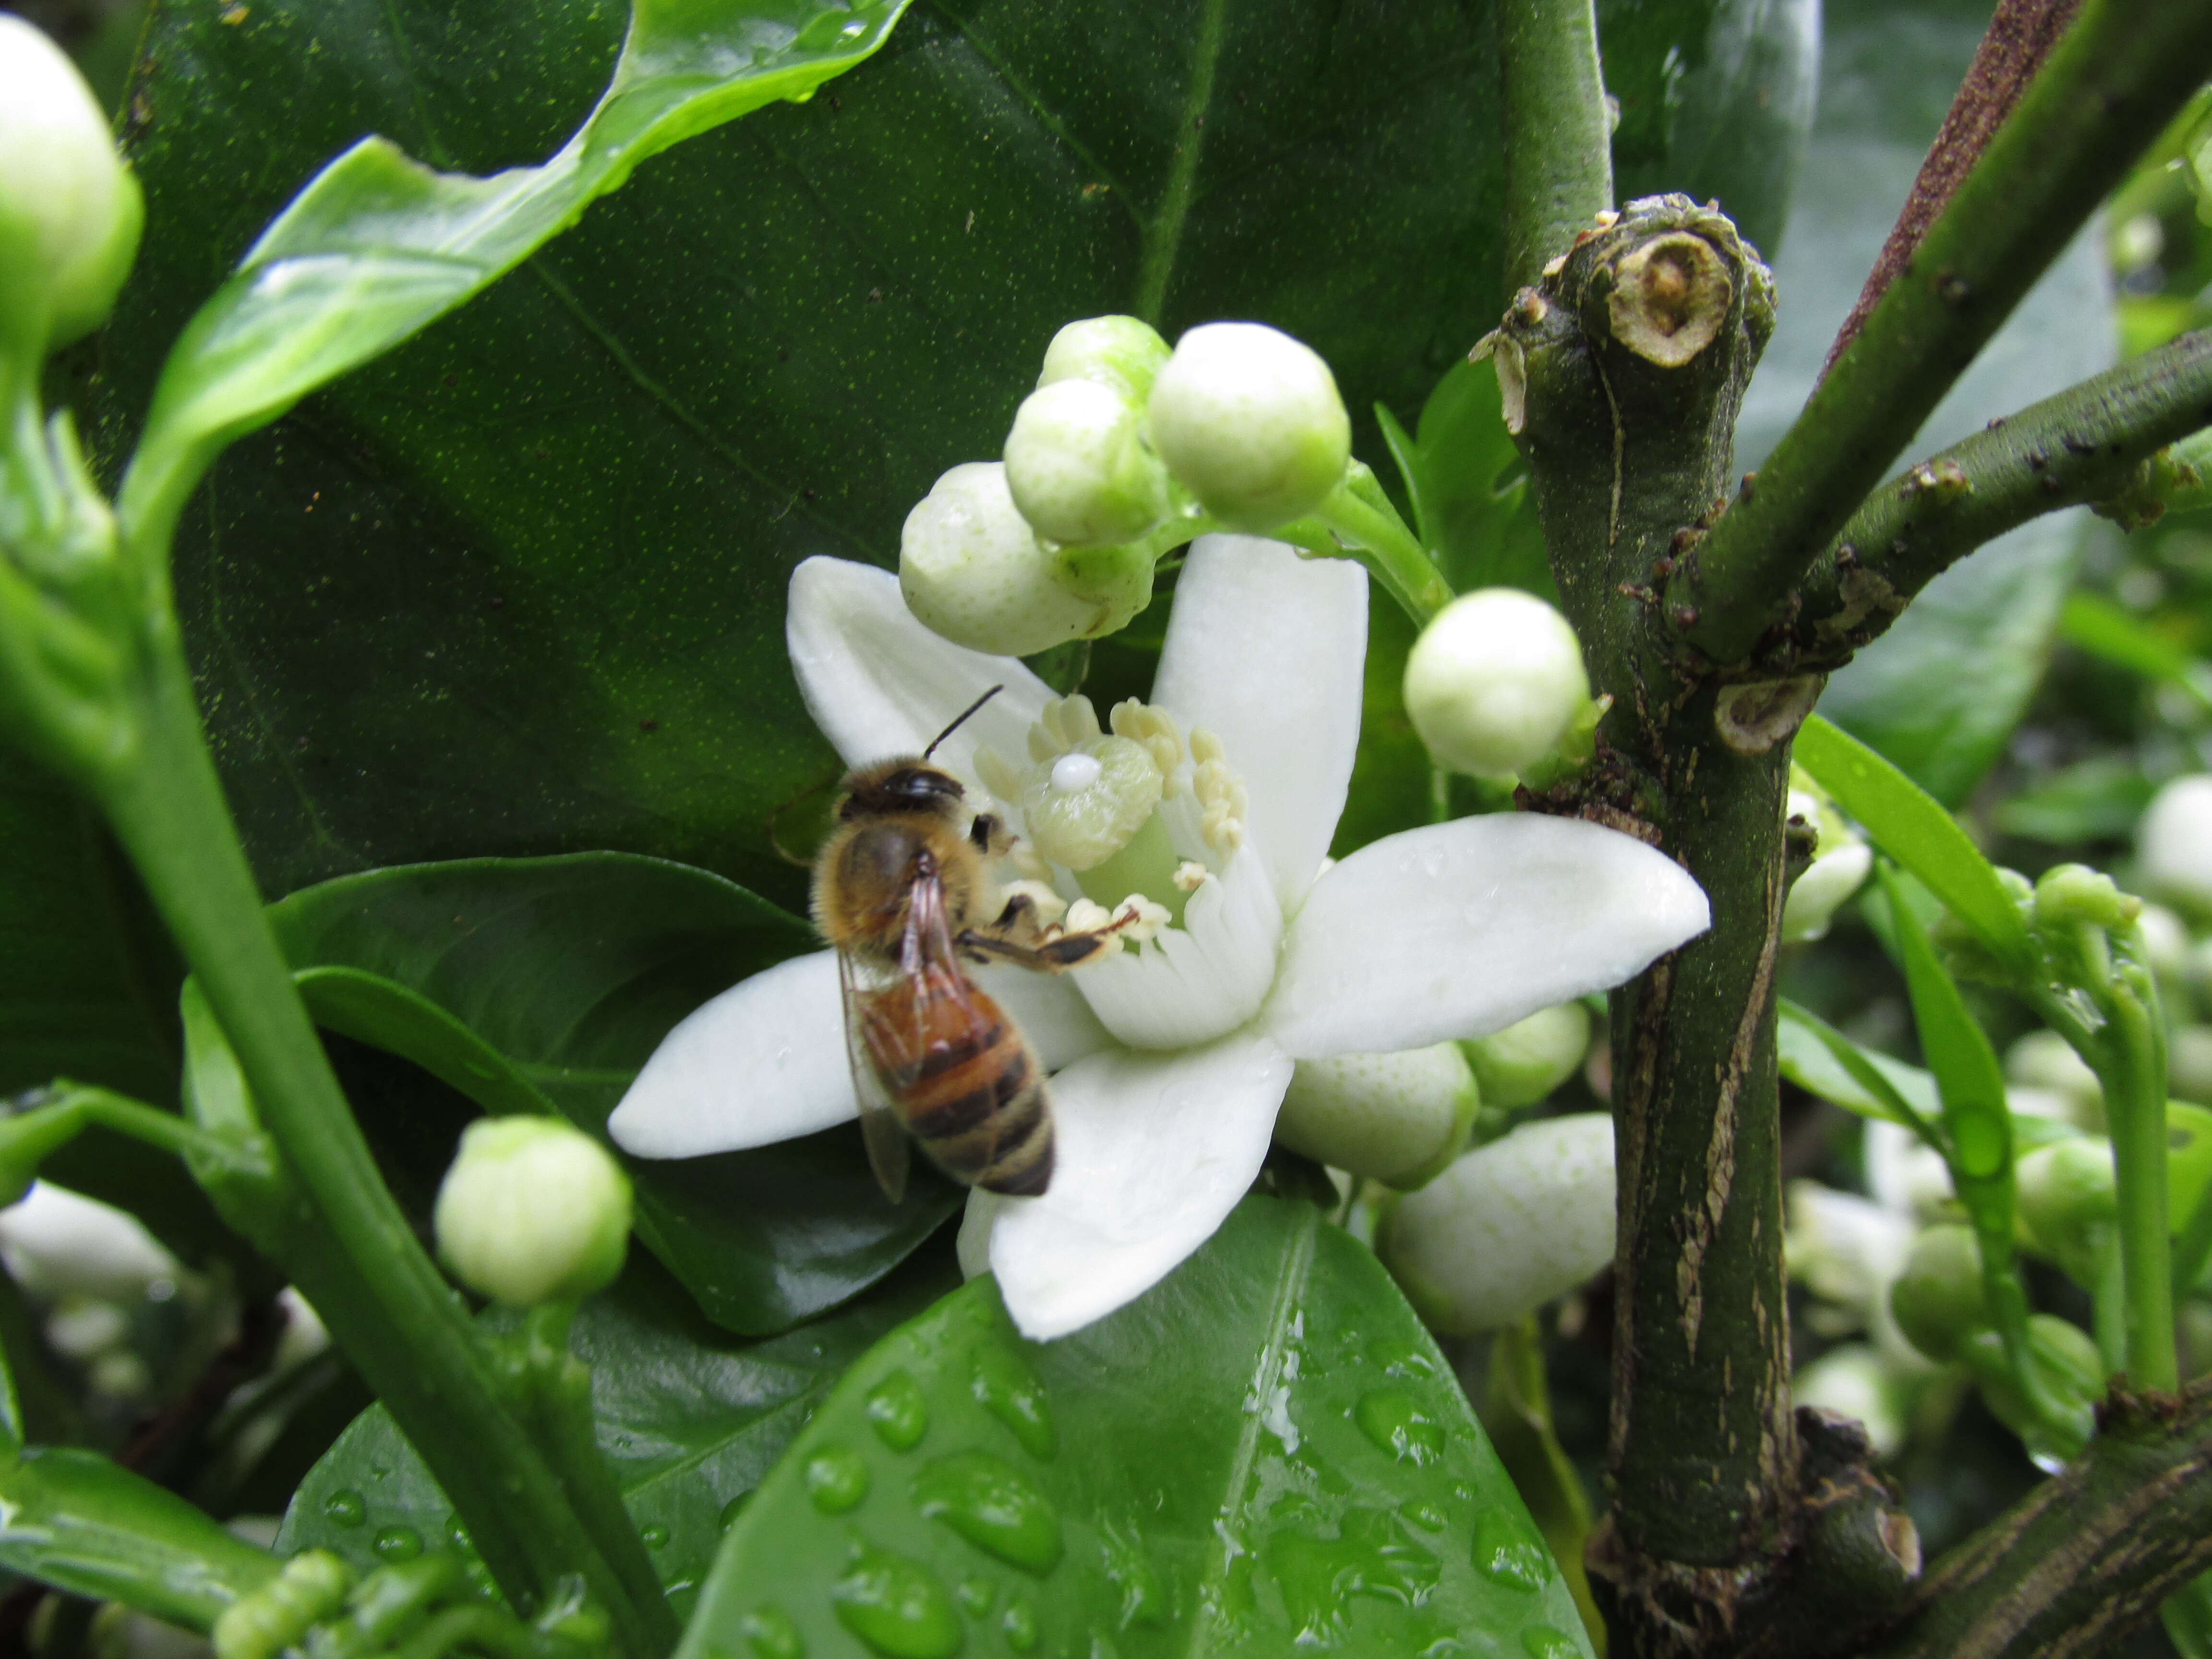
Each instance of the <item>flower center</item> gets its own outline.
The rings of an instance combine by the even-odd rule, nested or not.
[[[1188,750],[1176,723],[1166,712],[1133,699],[1114,708],[1107,731],[1090,700],[1079,695],[1048,704],[1027,738],[1029,767],[1016,765],[988,750],[978,750],[976,766],[991,793],[1020,809],[1025,841],[1017,850],[1068,872],[1085,896],[1065,923],[1072,930],[1132,909],[1139,918],[1124,936],[1141,941],[1162,926],[1181,925],[1189,897],[1211,874],[1206,864],[1178,852],[1169,804],[1179,807],[1183,830],[1223,860],[1234,854],[1242,839],[1245,792],[1212,734],[1194,731]],[[1188,790],[1198,810],[1177,800]]]

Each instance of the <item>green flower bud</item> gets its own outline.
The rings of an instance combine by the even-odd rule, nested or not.
[[[2034,887],[2034,921],[2040,928],[2060,928],[2084,923],[2111,930],[2131,926],[2140,913],[2142,900],[2121,892],[2110,877],[2081,864],[2061,864],[2045,872]]]
[[[1589,1046],[1589,1015],[1580,1002],[1568,1002],[1543,1009],[1489,1036],[1468,1041],[1462,1045],[1472,1066],[1485,1106],[1510,1110],[1539,1103],[1570,1077],[1582,1063]]]
[[[1403,681],[1403,700],[1412,724],[1435,762],[1450,770],[1500,778],[1521,771],[1547,757],[1591,698],[1579,642],[1567,620],[1546,602],[1514,588],[1479,590],[1453,600],[1427,624],[1409,655]]]
[[[1452,1163],[1466,1147],[1480,1101],[1475,1079],[1457,1044],[1448,1042],[1425,1048],[1393,1053],[1360,1054],[1298,1061],[1277,1121],[1274,1138],[1290,1148],[1330,1166],[1409,1190],[1419,1188]]]
[[[2144,888],[2200,916],[2212,913],[2212,774],[2201,773],[2173,779],[2160,790],[2138,824],[2136,833],[2137,874]]]
[[[42,31],[14,15],[0,13],[0,333],[58,347],[88,332],[105,319],[130,269],[143,225],[143,198],[138,185],[117,154],[106,120],[74,65]]]
[[[274,1659],[287,1649],[299,1645],[312,1626],[337,1614],[354,1582],[352,1571],[334,1553],[313,1549],[290,1559],[276,1578],[232,1603],[216,1620],[210,1635],[216,1659]]]
[[[580,1299],[610,1283],[622,1267],[631,1218],[631,1183],[611,1155],[592,1139],[560,1119],[524,1115],[478,1120],[468,1127],[436,1198],[434,1217],[441,1257],[464,1285],[499,1303],[519,1307]]]
[[[1124,627],[1151,599],[1153,561],[1144,550],[1123,547],[1047,549],[1014,503],[1000,463],[968,463],[951,468],[908,515],[902,536],[900,576],[902,595],[918,621],[954,643],[995,654],[1027,655],[1079,638],[1097,637]]]
[[[1233,529],[1263,534],[1315,510],[1340,483],[1350,459],[1350,421],[1328,365],[1306,345],[1276,330],[1253,322],[1206,324],[1187,331],[1154,381],[1148,408],[1150,441],[1171,472],[1218,522]]]
[[[1929,1227],[1915,1241],[1904,1272],[1891,1287],[1889,1305],[1899,1328],[1911,1344],[1930,1358],[1941,1360],[1956,1358],[1961,1344],[1973,1333],[1990,1327],[1978,1249],[1971,1229],[1960,1224]]]
[[[2057,1141],[2021,1157],[2015,1172],[2020,1216],[2033,1245],[2085,1286],[2094,1281],[2094,1259],[2097,1232],[2118,1219],[2115,1176],[2110,1144],[2100,1138],[2086,1137]]]
[[[1152,327],[1135,317],[1109,315],[1073,322],[1062,327],[1048,344],[1037,384],[1039,388],[1074,378],[1091,380],[1116,390],[1125,403],[1140,408],[1148,398],[1158,372],[1171,355],[1166,343]]]
[[[2063,1466],[2086,1447],[2094,1431],[2095,1407],[2106,1391],[2105,1369],[2095,1343],[2085,1332],[2061,1317],[2039,1314],[2029,1316],[2027,1324],[2028,1361],[2045,1392],[2062,1413],[2063,1421],[2050,1425],[2038,1418],[2004,1364],[2000,1340],[1993,1331],[1978,1332],[1965,1346],[1963,1356],[1976,1373],[1983,1399],[1993,1414],[2021,1437],[2032,1459],[2048,1473]]]
[[[1005,448],[1006,481],[1018,508],[1039,535],[1060,543],[1086,544],[1123,542],[1145,534],[1165,518],[1170,506],[1167,471],[1142,440],[1139,408],[1103,383],[1084,378],[1054,380],[1030,395],[1018,409]]]
[[[1398,1201],[1380,1227],[1376,1251],[1427,1323],[1447,1334],[1471,1334],[1509,1323],[1586,1280],[1613,1258],[1614,1240],[1614,1184],[1612,1122],[1604,1113],[1539,1120],[1465,1155],[1425,1187]]]

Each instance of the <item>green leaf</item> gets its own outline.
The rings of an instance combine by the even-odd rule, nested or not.
[[[702,1322],[675,1284],[648,1261],[633,1264],[613,1290],[583,1304],[574,1328],[571,1348],[592,1367],[599,1441],[680,1617],[687,1615],[728,1523],[727,1514],[751,1492],[843,1371],[897,1322],[917,1313],[956,1283],[945,1263],[919,1261],[878,1291],[823,1321],[772,1339],[747,1343]],[[364,1571],[410,1548],[455,1542],[453,1505],[380,1405],[362,1413],[308,1474],[292,1500],[276,1547],[283,1553],[327,1547]]]
[[[173,1623],[204,1632],[230,1602],[274,1578],[282,1565],[276,1557],[241,1540],[179,1497],[96,1453],[73,1449],[32,1449],[0,1468],[0,1567],[94,1600],[116,1600]]]
[[[1075,1335],[1038,1346],[1017,1337],[990,1279],[975,1280],[878,1345],[836,1386],[727,1536],[678,1656],[756,1651],[843,1654],[857,1645],[909,1659],[965,1653],[1284,1654],[1309,1646],[1379,1656],[1481,1649],[1549,1656],[1588,1653],[1571,1595],[1438,1352],[1371,1255],[1303,1203],[1250,1197],[1201,1252],[1137,1303]]]
[[[302,985],[325,1025],[409,1058],[491,1111],[554,1109],[596,1135],[638,1068],[678,1019],[751,973],[819,945],[806,924],[717,876],[668,862],[613,853],[527,860],[483,860],[395,868],[337,879],[290,896],[268,913],[294,969],[318,969]],[[852,1296],[890,1271],[952,1212],[959,1190],[920,1172],[900,1206],[886,1204],[869,1172],[854,1130],[840,1130],[745,1152],[675,1161],[623,1159],[637,1188],[636,1230],[720,1324],[745,1334],[777,1331]]]
[[[2078,591],[2068,596],[2060,615],[2060,634],[2067,642],[2090,654],[2157,682],[2174,685],[2191,696],[2203,709],[2212,710],[2212,665],[2153,629],[2142,620],[2106,595]]]
[[[1864,1050],[1806,1008],[1785,998],[1779,1000],[1778,1037],[1780,1068],[1786,1078],[1810,1093],[1864,1117],[1895,1122],[1934,1142],[1934,1125],[1942,1109],[1934,1078],[1925,1071],[1875,1051]]]
[[[1376,410],[1405,483],[1420,537],[1456,592],[1499,585],[1514,586],[1557,601],[1523,462],[1505,426],[1494,368],[1488,362],[1456,363],[1437,383],[1422,408],[1416,437],[1408,436],[1385,409]]]
[[[1807,718],[1795,739],[1794,757],[1868,831],[1885,853],[1911,872],[1981,939],[1998,961],[2025,975],[2034,971],[2037,954],[2018,908],[1995,872],[1948,811],[1881,754],[1817,714]]]
[[[1825,9],[1819,107],[1776,277],[1783,300],[1777,333],[1748,391],[1738,435],[1738,469],[1755,469],[1808,396],[1835,335],[1896,217],[1990,15],[1990,0],[1833,0]],[[2062,602],[2077,567],[2087,515],[2078,512],[2037,520],[1963,561],[1928,586],[1884,636],[1830,680],[1822,712],[1884,753],[1948,805],[1961,802],[2000,754],[2044,674]],[[2092,228],[2057,261],[1914,438],[1907,459],[1917,459],[2112,364],[2117,351],[2112,301],[2098,232]]]
[[[781,99],[801,100],[880,47],[906,0],[635,0],[629,33],[604,96],[568,143],[544,165],[482,177],[429,168],[382,137],[366,137],[321,171],[246,252],[237,273],[193,316],[165,362],[134,461],[117,500],[123,517],[168,524],[222,447],[281,415],[302,396],[375,358],[480,293],[574,222],[596,198],[619,187],[639,164],[684,139]]]
[[[230,450],[183,526],[179,599],[231,794],[264,884],[280,893],[345,870],[465,854],[613,848],[682,858],[794,902],[804,887],[770,847],[770,814],[835,775],[782,659],[782,607],[790,566],[817,552],[889,562],[905,514],[949,465],[996,455],[1051,333],[1069,318],[1137,308],[1169,332],[1219,316],[1264,319],[1306,339],[1331,361],[1350,409],[1414,409],[1498,312],[1499,163],[1490,7],[1422,0],[1347,14],[1328,0],[1220,0],[1168,13],[1090,0],[1048,6],[961,3],[917,6],[880,52],[801,106],[777,105],[668,154],[477,301]],[[210,7],[162,5],[135,91],[131,155],[149,191],[148,248],[106,345],[108,455],[116,456],[148,393],[148,366],[272,214],[330,154],[375,131],[414,154],[479,171],[540,161],[590,106],[614,52],[619,15],[605,0],[257,0],[234,24]],[[1707,14],[1607,50],[1609,76],[1662,88],[1669,52],[1698,58]],[[1362,415],[1359,449],[1379,462],[1382,442]]]
[[[2124,753],[2093,756],[2040,777],[2021,792],[1997,803],[1993,816],[1994,826],[2002,834],[2063,846],[2128,837],[2156,791],[2135,755]]]

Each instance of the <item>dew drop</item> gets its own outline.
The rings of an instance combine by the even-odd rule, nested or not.
[[[1553,1627],[1540,1625],[1525,1627],[1522,1633],[1522,1646],[1530,1659],[1580,1659],[1582,1650],[1570,1637]]]
[[[325,1516],[337,1525],[347,1528],[359,1527],[366,1518],[366,1503],[361,1492],[349,1489],[343,1489],[327,1495],[322,1506]]]
[[[1473,1559],[1477,1568],[1493,1581],[1517,1590],[1533,1592],[1544,1588],[1553,1574],[1548,1552],[1516,1517],[1504,1509],[1493,1509],[1484,1513],[1476,1522]]]
[[[726,1532],[736,1522],[754,1495],[752,1492],[749,1491],[731,1498],[722,1507],[718,1515],[718,1528]]]
[[[849,1511],[865,1498],[869,1485],[868,1469],[858,1455],[842,1447],[827,1447],[808,1460],[804,1471],[805,1483],[816,1510],[828,1516]]]
[[[1414,1524],[1430,1530],[1443,1530],[1449,1524],[1449,1516],[1445,1510],[1437,1504],[1421,1500],[1411,1500],[1401,1505],[1399,1512]]]
[[[456,1549],[466,1553],[472,1549],[471,1536],[459,1515],[455,1513],[447,1516],[445,1524],[445,1534],[447,1541]]]
[[[1007,1344],[984,1346],[976,1355],[971,1392],[977,1402],[1007,1427],[1027,1452],[1042,1460],[1052,1458],[1057,1448],[1056,1429],[1043,1385],[1018,1352]]]
[[[913,1495],[921,1513],[943,1522],[966,1541],[1015,1566],[1041,1576],[1057,1566],[1064,1550],[1060,1518],[1049,1498],[1018,1468],[990,1453],[971,1450],[945,1458],[925,1468],[913,1481]]]
[[[948,1659],[962,1645],[963,1625],[948,1594],[927,1568],[896,1553],[863,1548],[848,1571],[831,1586],[830,1595],[835,1616],[844,1627],[888,1659]]]
[[[387,1562],[405,1562],[417,1558],[422,1553],[422,1541],[419,1534],[412,1528],[395,1525],[379,1529],[372,1541],[372,1549],[380,1559]]]
[[[745,1614],[738,1626],[757,1659],[804,1659],[805,1644],[803,1636],[793,1620],[779,1608],[765,1603]]]
[[[649,1523],[639,1530],[641,1541],[650,1550],[659,1550],[665,1548],[670,1540],[671,1534],[668,1528],[659,1523]]]
[[[1378,1340],[1369,1346],[1368,1357],[1390,1376],[1409,1380],[1433,1377],[1438,1373],[1434,1362],[1419,1350]]]
[[[995,1601],[996,1592],[990,1583],[979,1577],[971,1576],[963,1579],[956,1586],[955,1595],[962,1608],[972,1617],[981,1619],[989,1613]]]
[[[908,1371],[898,1370],[888,1376],[867,1395],[865,1411],[879,1438],[895,1450],[906,1451],[918,1444],[927,1430],[927,1410],[918,1387]]]
[[[1011,1597],[1000,1618],[1000,1627],[1009,1648],[1016,1653],[1029,1653],[1036,1649],[1038,1640],[1038,1633],[1034,1613],[1024,1600]]]
[[[1353,1412],[1360,1428],[1377,1447],[1391,1454],[1395,1460],[1425,1467],[1441,1459],[1446,1438],[1442,1426],[1421,1411],[1413,1396],[1401,1390],[1382,1389],[1362,1396]]]
[[[1442,1579],[1438,1559],[1408,1534],[1402,1522],[1387,1510],[1355,1506],[1345,1511],[1336,1538],[1301,1530],[1279,1533],[1267,1539],[1261,1549],[1264,1565],[1278,1585],[1298,1645],[1334,1645],[1347,1633],[1353,1597],[1366,1596],[1410,1607],[1424,1605]]]

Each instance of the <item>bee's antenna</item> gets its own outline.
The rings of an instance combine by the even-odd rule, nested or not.
[[[1004,684],[992,686],[960,714],[936,737],[923,752],[922,758],[927,761],[933,753],[934,750],[994,696],[1005,689]]]

